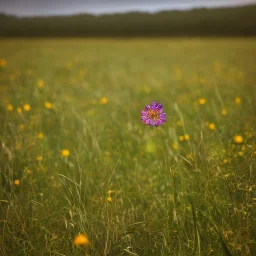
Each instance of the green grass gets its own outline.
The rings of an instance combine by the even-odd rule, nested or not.
[[[0,213],[0,255],[6,256],[13,255],[150,255],[189,255],[255,255],[256,238],[256,105],[255,101],[256,95],[256,39],[231,38],[227,39],[176,39],[143,40],[63,39],[12,40],[8,39],[0,41],[0,59],[6,60],[6,65],[1,60],[0,75],[0,164],[1,168]],[[168,122],[157,128],[148,127],[140,121],[140,111],[153,101],[161,102],[167,115]],[[79,233],[85,234],[90,242],[90,246],[77,246],[72,243]],[[233,140],[236,135],[242,136],[243,142],[238,144]],[[70,155],[66,157],[60,156],[63,149],[69,150]],[[44,87],[38,88],[37,79],[44,80]],[[45,109],[45,102],[50,102],[53,108]],[[30,111],[24,111],[24,104],[30,104]],[[103,97],[107,97],[107,104],[100,104]],[[200,97],[207,101],[204,105],[199,104]],[[234,101],[237,96],[242,101],[238,104]],[[189,140],[183,139],[185,134],[189,135]],[[221,115],[224,108],[228,115]],[[19,114],[16,108],[23,108]],[[110,195],[112,202],[106,200]]]

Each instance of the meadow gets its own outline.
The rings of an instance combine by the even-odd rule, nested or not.
[[[21,255],[68,255],[116,256],[123,255],[173,256],[256,255],[256,74],[256,38],[218,38],[106,39],[1,39],[0,44],[0,192],[0,256]],[[141,110],[154,101],[161,103],[167,116],[167,122],[158,127],[151,127],[141,122]]]

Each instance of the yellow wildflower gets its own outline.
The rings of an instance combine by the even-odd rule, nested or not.
[[[31,174],[32,172],[32,171],[26,168],[24,171],[26,174]]]
[[[178,148],[178,144],[177,143],[173,143],[172,148],[175,150],[179,149]]]
[[[76,236],[74,240],[74,244],[77,245],[89,245],[89,241],[88,238],[84,235],[82,234],[80,234]]]
[[[42,161],[43,159],[43,157],[41,156],[37,156],[36,160],[37,158],[37,161]]]
[[[240,157],[244,155],[244,152],[240,151],[239,153],[238,151],[238,156],[240,156]]]
[[[7,110],[9,111],[13,111],[13,106],[10,104],[7,105]]]
[[[234,138],[234,142],[239,144],[243,142],[243,137],[240,135],[235,135]]]
[[[189,140],[190,138],[191,137],[187,134],[185,134],[184,137],[185,140]]]
[[[114,201],[113,200],[111,196],[109,196],[108,198],[107,196],[107,201],[110,202]]]
[[[44,86],[44,81],[42,79],[38,79],[37,82],[37,87],[39,88],[43,88]]]
[[[18,180],[14,180],[14,184],[17,185],[21,184],[20,183],[20,181]]]
[[[109,195],[114,193],[116,191],[110,190],[109,189],[107,193],[109,194]]]
[[[179,137],[179,141],[182,141],[180,142],[184,141],[184,136],[179,136],[178,139]]]
[[[4,68],[6,65],[6,60],[4,59],[0,59],[0,67]]]
[[[43,139],[44,137],[44,135],[41,131],[39,134],[38,132],[37,138],[39,139]]]
[[[67,157],[70,156],[70,151],[66,149],[62,149],[64,150],[61,150],[61,154],[63,157]]]
[[[224,163],[228,163],[228,159],[224,159],[223,162]]]
[[[241,98],[240,97],[236,97],[235,99],[235,103],[238,104],[242,103],[241,102]]]
[[[53,108],[53,104],[49,102],[45,102],[44,105],[46,109],[52,109]]]
[[[206,104],[206,99],[202,98],[201,97],[198,101],[200,105],[202,105]]]
[[[189,153],[188,155],[187,153],[187,158],[193,160],[194,156],[193,158],[193,153]]]
[[[227,110],[226,109],[222,109],[221,114],[224,116],[228,115],[227,114]]]
[[[100,103],[104,105],[108,103],[108,99],[106,97],[102,97]]]
[[[25,111],[30,111],[31,107],[29,104],[25,104],[23,107]]]
[[[208,127],[209,127],[210,130],[215,130],[216,126],[215,128],[215,124],[211,123],[210,123]]]
[[[20,114],[22,113],[22,108],[18,107],[17,109],[17,113]]]

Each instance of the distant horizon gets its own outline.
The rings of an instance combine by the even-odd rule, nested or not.
[[[166,3],[153,4],[145,5],[145,3],[136,5],[136,3],[134,7],[125,6],[104,6],[100,7],[100,4],[96,5],[96,7],[92,5],[89,9],[83,8],[78,9],[80,10],[69,8],[72,4],[66,7],[69,10],[60,9],[57,4],[55,10],[49,10],[43,6],[45,8],[39,7],[37,11],[33,10],[33,7],[29,12],[26,8],[14,11],[19,6],[3,6],[3,1],[0,5],[0,14],[8,16],[14,16],[22,18],[31,17],[41,17],[64,16],[73,16],[86,14],[96,16],[106,15],[123,14],[134,12],[147,13],[156,13],[166,11],[185,11],[197,9],[205,9],[226,8],[230,8],[241,7],[245,6],[256,5],[256,0],[249,0],[243,1],[239,0],[223,1],[222,2],[216,1],[202,1],[201,0],[192,2],[189,1]],[[115,0],[110,0],[110,2],[113,1]],[[9,4],[11,1],[9,0]],[[19,1],[22,2],[22,0]]]

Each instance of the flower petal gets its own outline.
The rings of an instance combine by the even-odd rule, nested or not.
[[[151,106],[154,110],[156,108],[157,104],[156,102],[152,102]]]
[[[149,117],[146,121],[145,119],[145,124],[147,124],[147,126],[150,122],[150,121]]]
[[[142,110],[141,113],[143,116],[147,115],[147,112],[144,110]]]

